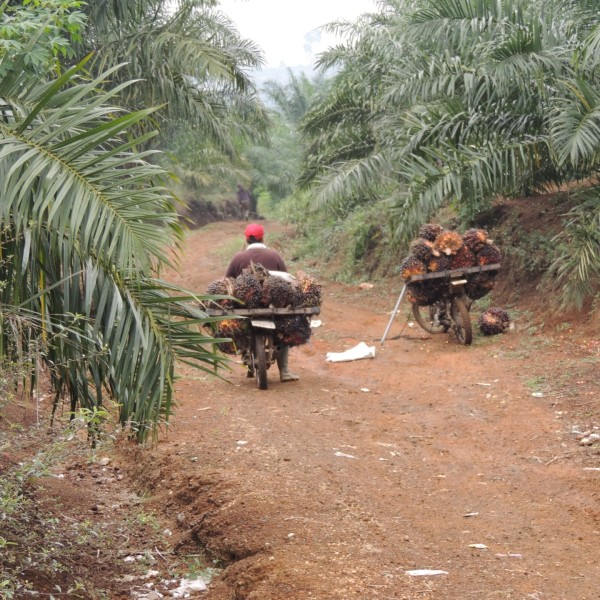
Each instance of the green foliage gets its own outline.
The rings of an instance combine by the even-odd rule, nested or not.
[[[335,212],[319,213],[308,210],[312,199],[306,194],[298,194],[286,200],[281,209],[289,220],[296,225],[298,234],[294,253],[306,259],[318,260],[328,264],[329,274],[336,281],[351,282],[393,273],[399,261],[396,252],[389,252],[390,227],[385,220],[385,214],[379,205],[358,205],[341,219]]]
[[[288,70],[288,81],[284,84],[271,80],[266,82],[262,90],[269,112],[270,123],[269,138],[266,143],[248,145],[243,151],[251,166],[254,194],[268,193],[270,205],[267,209],[273,209],[276,203],[291,195],[296,187],[296,181],[300,172],[300,164],[304,144],[297,130],[298,125],[306,113],[313,99],[325,84],[322,76],[317,75],[310,79],[304,72],[296,75],[292,70]]]
[[[186,564],[184,576],[189,579],[201,579],[208,585],[214,577],[218,575],[222,570],[218,567],[218,561],[211,561],[203,554],[198,555],[191,555],[186,558]]]
[[[78,545],[87,545],[91,533],[98,539],[99,532],[89,532],[91,525],[87,522],[62,524],[59,518],[41,513],[31,493],[39,478],[51,476],[51,468],[66,456],[79,427],[87,427],[85,420],[72,421],[69,427],[50,444],[16,467],[3,470],[0,481],[0,597],[10,599],[36,593],[27,574],[36,573],[50,580],[55,579],[57,574],[68,572],[72,560],[76,560],[78,553]],[[77,597],[76,591],[82,589],[79,582],[74,579],[67,593]],[[65,529],[73,529],[68,532],[71,537],[65,545]],[[74,545],[71,539],[77,539]]]
[[[549,273],[555,280],[554,288],[560,290],[563,306],[569,306],[573,305],[580,309],[587,298],[592,298],[598,291],[599,287],[598,283],[600,276],[600,190],[593,188],[581,194],[581,203],[566,214],[566,223],[563,231],[558,234],[553,240],[559,250],[557,256],[550,266]]]
[[[33,75],[45,76],[47,72],[60,69],[60,59],[73,57],[72,44],[81,40],[81,32],[85,22],[84,13],[80,9],[84,3],[79,0],[44,0],[33,2],[19,2],[18,5],[8,4],[0,5],[0,77],[5,77],[13,64],[18,61],[21,67]]]
[[[502,245],[504,252],[504,256],[512,258],[511,267],[521,274],[528,276],[538,276],[546,272],[550,266],[556,259],[562,248],[557,244],[552,234],[536,231],[527,233],[520,228],[513,232],[511,243]]]
[[[129,133],[147,122],[154,109],[125,113],[111,102],[133,84],[128,84],[102,91],[119,70],[117,66],[90,79],[80,76],[86,60],[47,82],[18,67],[27,57],[4,58],[9,73],[0,79],[0,112],[0,176],[5,190],[0,207],[0,360],[27,365],[30,385],[35,385],[39,360],[49,368],[57,398],[67,394],[73,414],[78,407],[96,412],[111,398],[119,401],[119,421],[141,440],[169,418],[173,405],[175,360],[180,360],[210,373],[223,362],[209,347],[210,338],[199,331],[198,325],[211,320],[195,308],[197,298],[192,293],[170,285],[157,278],[161,268],[170,265],[172,249],[183,239],[173,198],[162,185],[166,173],[149,162],[152,151],[137,151],[155,134],[151,130],[137,138]]]
[[[124,66],[112,74],[112,86],[136,80],[136,85],[124,87],[115,101],[129,110],[139,110],[146,107],[161,107],[154,117],[165,129],[165,139],[170,139],[172,131],[168,128],[183,120],[193,128],[202,145],[213,147],[230,158],[236,156],[238,139],[257,139],[265,128],[265,114],[248,71],[261,66],[262,56],[256,44],[241,37],[231,20],[216,8],[213,0],[121,0],[113,2],[88,2],[85,7],[90,22],[81,41],[74,46],[80,60],[93,51],[94,57],[88,68],[96,75],[120,65]]]
[[[383,200],[393,229],[393,242],[405,244],[422,224],[443,207],[451,204],[466,221],[490,205],[495,198],[525,196],[594,175],[598,169],[600,136],[600,95],[597,50],[600,38],[600,16],[594,3],[528,0],[508,2],[437,0],[384,0],[377,14],[365,15],[354,24],[331,24],[329,30],[349,32],[348,42],[332,48],[320,57],[320,67],[334,72],[326,94],[315,99],[300,128],[308,144],[300,182],[312,193],[314,209]],[[600,265],[600,256],[592,243],[578,264],[590,264],[583,276],[593,275],[592,265]],[[570,266],[561,270],[567,301],[570,293],[565,281],[576,273]],[[580,285],[577,295],[588,294],[590,289]]]

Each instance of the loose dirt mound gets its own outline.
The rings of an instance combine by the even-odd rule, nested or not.
[[[325,285],[320,328],[316,329],[310,344],[291,350],[291,367],[302,376],[300,382],[280,384],[273,368],[268,391],[259,391],[238,364],[223,380],[182,370],[179,386],[179,408],[166,436],[152,451],[136,452],[138,483],[152,494],[154,506],[172,517],[178,552],[203,551],[224,569],[203,597],[210,599],[411,599],[523,598],[592,600],[598,597],[600,527],[598,506],[600,469],[597,446],[581,446],[577,433],[599,425],[597,402],[598,329],[579,329],[567,323],[550,331],[541,331],[533,313],[512,307],[515,330],[498,337],[477,336],[472,347],[462,347],[448,334],[428,336],[408,319],[408,307],[403,304],[384,345],[379,343],[400,289],[400,282],[367,290],[330,283]],[[240,236],[242,223],[226,223],[189,235],[182,272],[173,281],[199,291],[224,271],[226,261],[217,248]],[[362,340],[376,347],[377,358],[347,363],[326,363],[325,352],[346,350]],[[411,577],[406,571],[431,568],[447,574]],[[276,224],[266,224],[267,233],[281,230]]]

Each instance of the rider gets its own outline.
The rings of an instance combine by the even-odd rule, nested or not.
[[[245,188],[240,185],[242,184],[237,184],[237,198],[244,220],[248,221],[250,213],[251,203],[251,197],[249,191]]]
[[[286,264],[278,252],[267,247],[264,243],[264,229],[261,224],[251,223],[245,228],[246,249],[238,252],[234,255],[224,276],[235,278],[241,274],[244,268],[248,267],[251,263],[259,264],[271,271],[287,272]],[[289,371],[288,364],[289,346],[281,345],[276,359],[280,374],[280,380],[283,382],[299,380],[299,376]],[[255,376],[249,366],[248,371],[249,377]]]

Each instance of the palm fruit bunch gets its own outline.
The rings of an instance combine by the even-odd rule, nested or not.
[[[476,255],[470,248],[463,244],[451,257],[451,269],[458,269],[470,267],[477,265],[477,260]]]
[[[427,223],[422,225],[418,233],[419,237],[431,242],[434,242],[438,235],[443,232],[443,228],[441,225],[433,223]]]
[[[407,285],[407,298],[412,303],[421,306],[427,306],[432,304],[439,298],[439,284],[432,281],[418,281],[416,282],[412,282]]]
[[[322,285],[317,282],[315,278],[307,274],[306,276],[296,282],[295,281],[296,295],[296,306],[301,307],[313,307],[320,306],[322,293]]]
[[[311,334],[310,321],[305,315],[295,315],[291,316],[275,317],[276,331],[276,339],[278,342],[291,347],[292,346],[300,345],[308,342]]]
[[[438,257],[434,257],[427,262],[427,272],[439,272],[452,269],[451,268],[452,261],[451,258],[445,255],[441,255]]]
[[[469,276],[467,283],[465,285],[465,294],[472,300],[476,300],[482,298],[490,292],[495,287],[495,271],[493,272],[482,272]]]
[[[263,292],[261,282],[254,273],[251,267],[247,267],[235,280],[233,291],[233,295],[244,303],[247,308],[259,308],[262,304]]]
[[[463,245],[463,240],[461,235],[455,231],[443,230],[435,239],[434,244],[436,249],[441,253],[443,253],[449,256],[455,254]]]
[[[463,241],[465,245],[475,253],[479,252],[485,245],[490,243],[488,232],[482,229],[472,228],[463,233]]]
[[[492,244],[485,244],[477,253],[477,263],[480,265],[487,265],[496,263],[500,263],[502,259],[502,255],[498,247]]]
[[[418,238],[410,244],[410,254],[425,263],[435,257],[440,257],[440,252],[435,247],[433,242],[422,238]]]
[[[215,324],[216,329],[215,333],[217,337],[231,338],[232,342],[222,342],[218,344],[218,348],[223,352],[229,354],[235,354],[238,348],[242,347],[246,343],[248,330],[248,322],[244,319],[226,319],[218,322]]]
[[[283,308],[294,304],[294,289],[291,283],[284,278],[270,275],[264,279],[262,287],[262,302],[266,307]]]
[[[230,278],[221,278],[210,283],[207,288],[206,293],[209,295],[226,295],[233,296],[233,288],[234,280]],[[236,303],[234,300],[226,299],[214,300],[217,305],[223,308],[233,308]]]
[[[510,326],[510,318],[508,312],[502,308],[492,307],[483,312],[480,317],[478,322],[480,330],[484,335],[494,335],[502,333]]]
[[[427,274],[428,268],[428,264],[432,261],[441,259],[440,254],[435,247],[432,241],[423,236],[413,241],[410,246],[411,254],[405,258],[401,265],[400,270],[401,275],[404,280],[408,280],[411,276]],[[436,299],[438,295],[438,282],[428,281],[417,281],[408,283],[407,288],[407,297],[411,303],[421,305],[428,305],[433,303]],[[427,235],[433,235],[428,231],[423,231]],[[433,228],[434,224],[428,224]]]
[[[421,260],[414,256],[410,255],[402,262],[400,269],[401,277],[406,280],[415,275],[421,275],[427,273],[427,267],[425,263]]]
[[[493,245],[486,230],[474,228],[468,230],[462,235],[455,231],[445,229],[440,225],[433,223],[426,223],[419,230],[419,238],[411,242],[409,255],[400,266],[401,276],[406,280],[413,276],[492,264],[501,261],[500,249]],[[406,297],[413,303],[420,305],[429,305],[436,301],[443,292],[448,281],[443,278],[433,278],[408,283]],[[473,300],[481,298],[490,292],[494,287],[497,270],[467,275],[466,294]]]

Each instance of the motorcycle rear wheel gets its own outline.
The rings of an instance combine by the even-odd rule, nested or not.
[[[266,340],[264,334],[255,333],[253,355],[254,371],[258,388],[265,391],[268,387],[267,370],[267,364],[265,348]]]
[[[416,304],[413,305],[413,315],[420,327],[430,334],[436,334],[448,332],[449,324],[443,316],[445,303],[436,302],[435,304],[428,306],[420,306]],[[443,320],[438,319],[442,315]]]
[[[453,324],[453,328],[460,344],[465,345],[470,345],[473,339],[472,326],[469,314],[469,311],[463,297],[457,296],[452,298],[451,305],[451,313]]]

